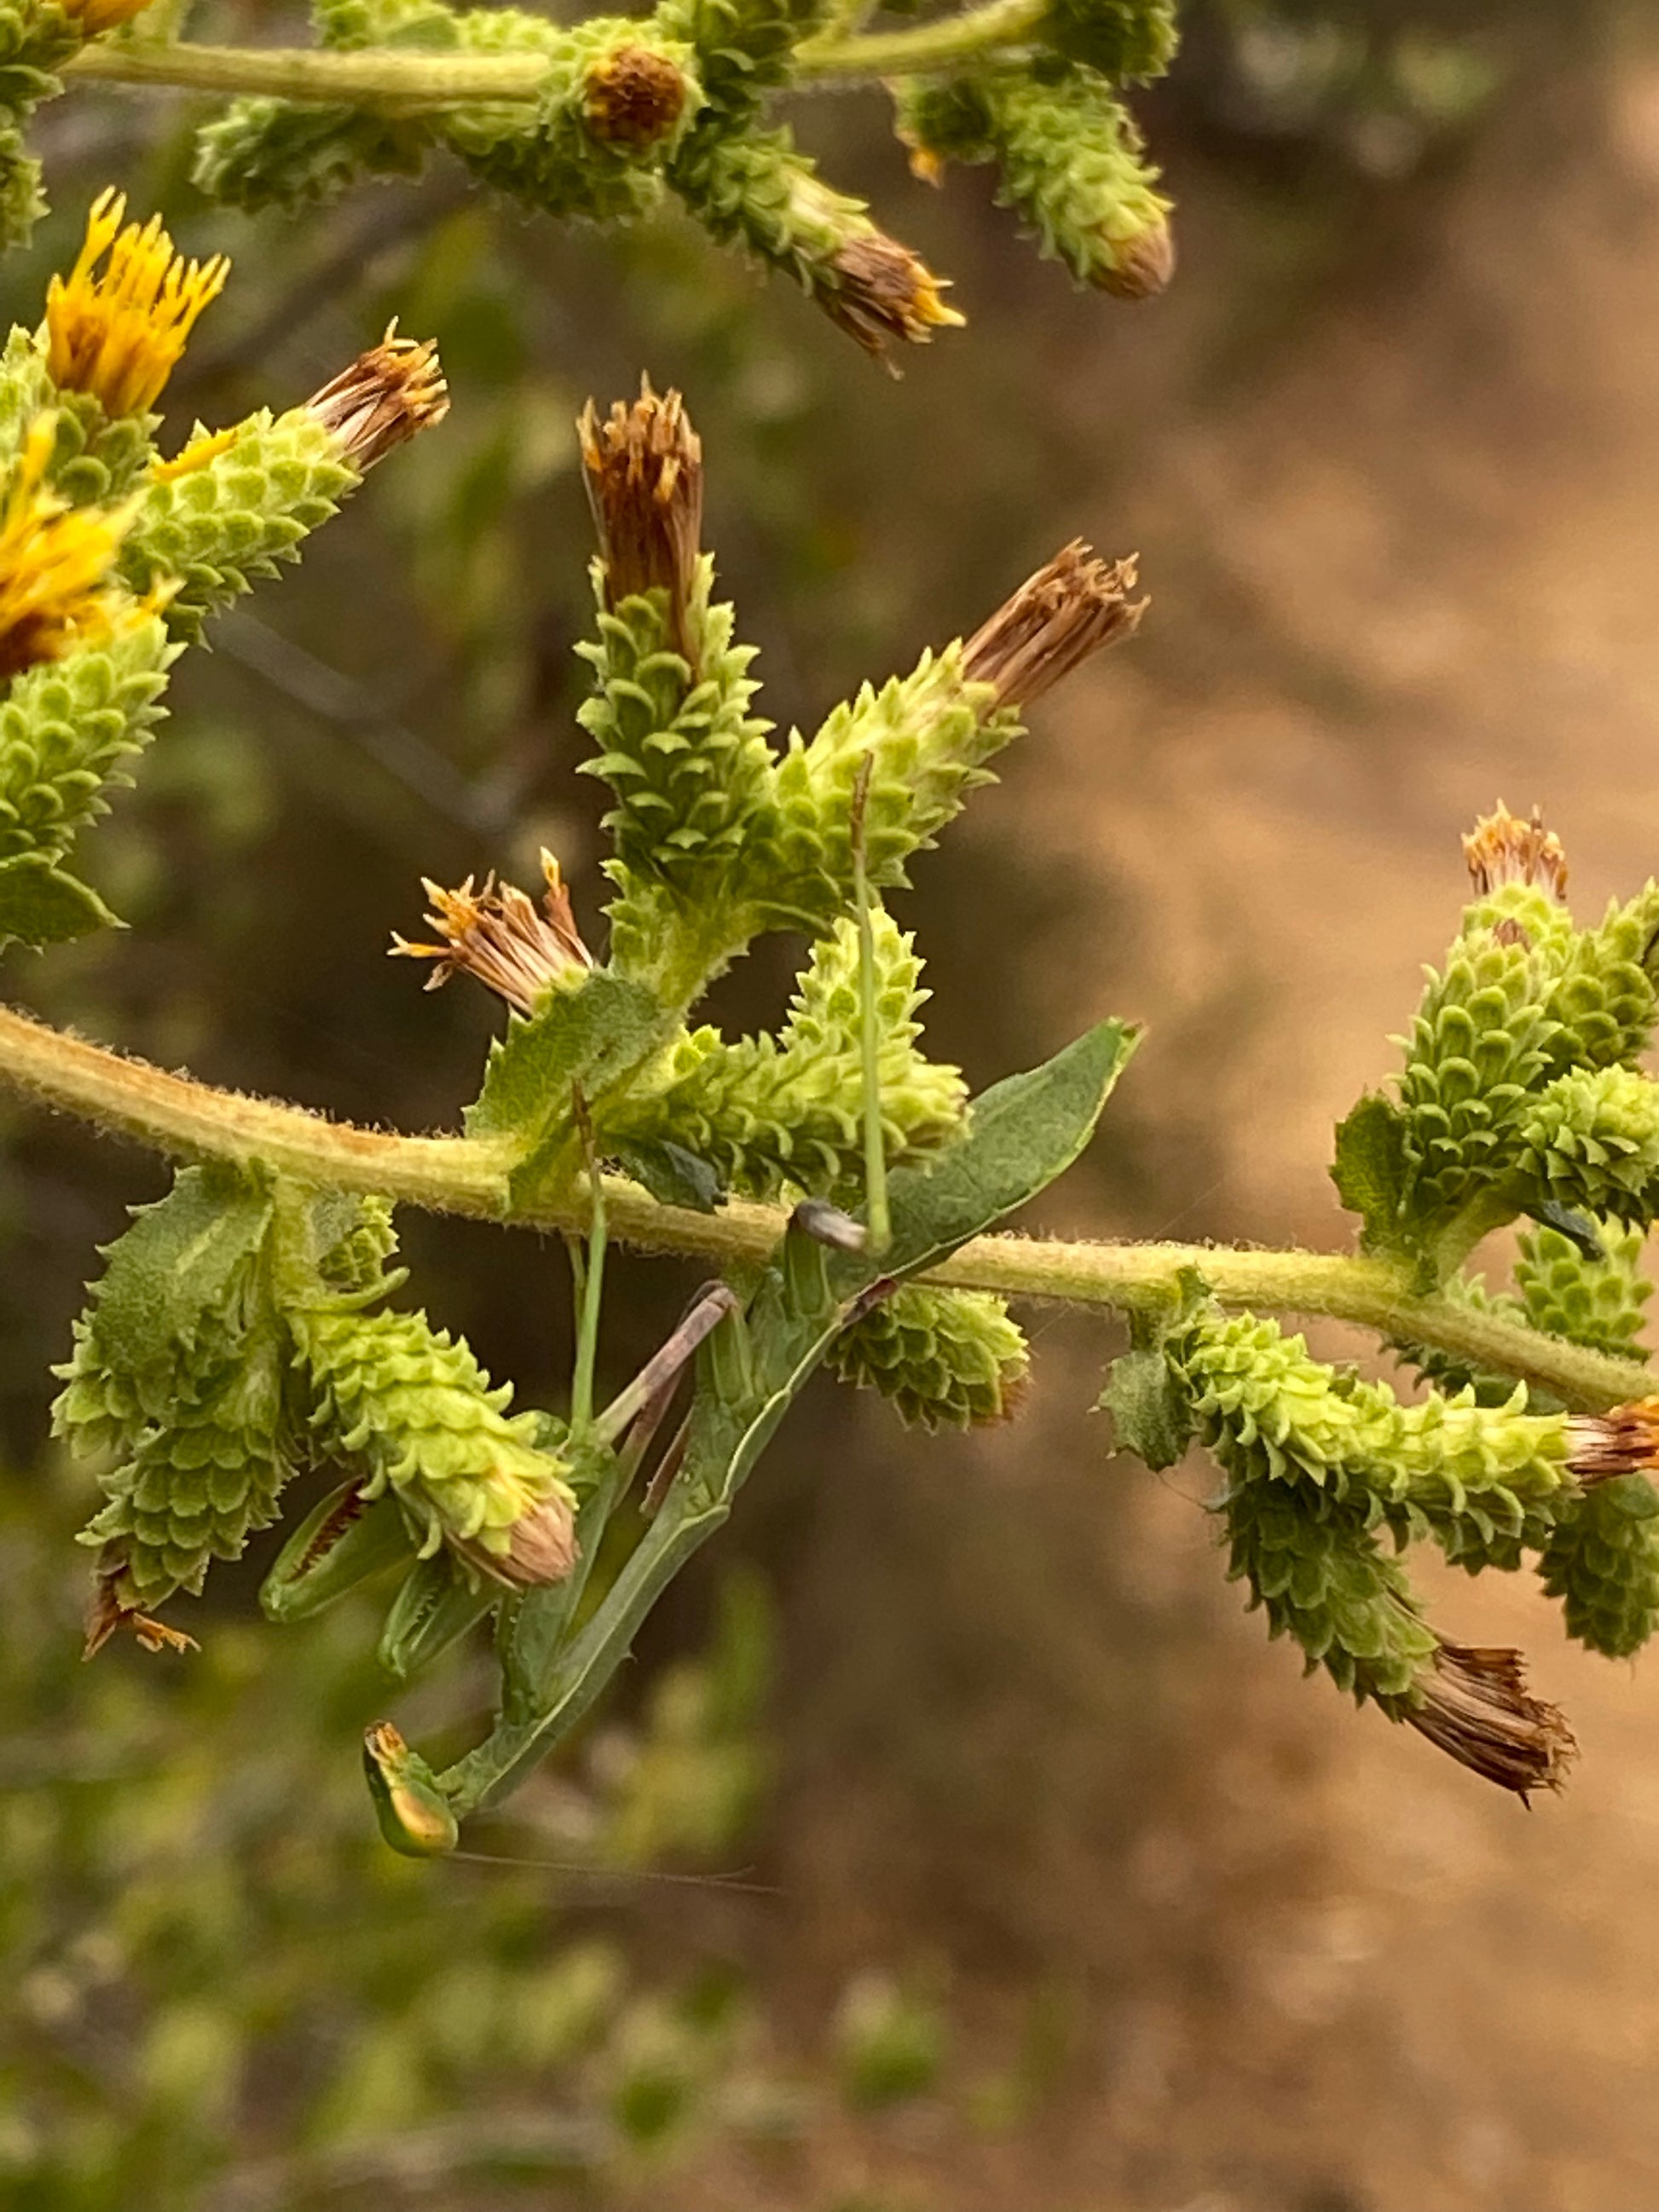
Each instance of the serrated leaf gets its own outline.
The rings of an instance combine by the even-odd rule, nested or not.
[[[0,861],[0,946],[18,940],[33,948],[73,940],[100,928],[125,927],[95,892],[53,863],[44,853],[24,853]]]
[[[492,1048],[480,1097],[465,1115],[469,1136],[516,1139],[523,1149],[509,1179],[509,1197],[518,1205],[568,1178],[580,1162],[572,1113],[573,1091],[578,1085],[599,1121],[605,1093],[626,1082],[664,1042],[674,1023],[647,987],[600,969],[576,988],[558,994],[533,1018],[514,1017],[507,1032]]]
[[[1397,1223],[1406,1187],[1407,1170],[1405,1146],[1406,1119],[1397,1106],[1379,1093],[1366,1093],[1336,1129],[1334,1159],[1330,1171],[1343,1206],[1361,1216],[1369,1241],[1385,1243],[1397,1241]]]
[[[715,1212],[727,1194],[713,1164],[672,1140],[641,1139],[608,1142],[607,1149],[626,1174],[641,1185],[659,1203],[708,1213]]]
[[[264,1181],[222,1163],[181,1170],[167,1198],[137,1211],[132,1224],[108,1250],[106,1272],[94,1288],[92,1333],[99,1354],[108,1365],[137,1376],[171,1373],[179,1342],[192,1338],[206,1316],[222,1309],[235,1287],[240,1271],[258,1249],[271,1220],[272,1195]]]

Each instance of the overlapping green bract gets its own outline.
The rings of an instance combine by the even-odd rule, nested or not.
[[[165,711],[160,703],[168,670],[181,648],[169,641],[165,623],[158,615],[140,622],[124,635],[30,669],[12,682],[0,707],[0,866],[14,856],[40,853],[55,862],[65,856],[79,831],[107,811],[110,788],[131,784],[125,763],[143,750]]]
[[[368,1310],[398,1285],[390,1207],[382,1200],[299,1192],[260,1170],[186,1169],[167,1199],[137,1212],[132,1227],[106,1251],[107,1267],[80,1323],[54,1415],[58,1430],[78,1451],[101,1455],[107,1503],[82,1538],[100,1549],[100,1628],[159,1607],[179,1590],[198,1594],[211,1560],[240,1557],[250,1535],[275,1519],[282,1489],[296,1466],[325,1462],[351,1470],[354,1503],[334,1534],[343,1534],[371,1499],[389,1491],[409,1527],[404,1558],[449,1543],[467,1573],[511,1578],[524,1553],[526,1523],[541,1509],[568,1512],[561,1460],[543,1446],[538,1415],[506,1416],[509,1389],[492,1390],[465,1344],[430,1328],[422,1315]]]
[[[198,428],[202,460],[191,466],[187,447],[182,465],[149,477],[143,486],[133,527],[124,546],[123,572],[139,592],[169,580],[178,586],[168,605],[168,621],[182,636],[199,639],[208,618],[297,558],[302,540],[337,512],[341,501],[362,481],[328,428],[307,409],[299,407],[276,417],[264,409],[240,422],[222,448]]]
[[[1429,1280],[1441,1279],[1481,1233],[1518,1214],[1590,1216],[1645,1226],[1659,1203],[1659,1089],[1633,1064],[1650,1040],[1655,1018],[1659,890],[1651,886],[1590,929],[1578,930],[1551,881],[1515,879],[1478,891],[1442,969],[1432,972],[1407,1039],[1397,1107],[1378,1096],[1366,1098],[1339,1131],[1335,1177],[1345,1200],[1362,1214],[1370,1246],[1413,1258]],[[1492,821],[1513,839],[1523,828],[1502,812]]]
[[[896,112],[900,133],[930,171],[950,161],[998,165],[998,201],[1015,210],[1046,258],[1062,260],[1078,283],[1133,298],[1161,290],[1172,268],[1169,200],[1156,189],[1158,172],[1146,161],[1141,137],[1108,79],[1086,64],[1073,62],[1037,68],[993,64],[944,81],[915,81],[902,90]]]
[[[847,1328],[832,1346],[825,1364],[840,1380],[875,1389],[891,1402],[903,1424],[934,1431],[988,1425],[1008,1419],[1015,1411],[1029,1372],[1030,1355],[1024,1333],[1009,1315],[1006,1301],[993,1295],[905,1284]]]
[[[713,1028],[700,1028],[680,1039],[617,1109],[605,1133],[630,1144],[672,1141],[708,1162],[724,1185],[754,1197],[770,1198],[785,1190],[827,1197],[856,1185],[862,1149],[860,954],[857,926],[848,919],[815,946],[781,1031],[726,1043]],[[875,988],[880,1035],[878,1068],[884,1142],[893,1160],[937,1149],[959,1133],[964,1119],[966,1089],[958,1070],[930,1063],[917,1051],[920,963],[909,938],[884,913],[875,918]]]
[[[562,1461],[539,1449],[536,1414],[507,1415],[512,1386],[493,1389],[466,1344],[430,1327],[422,1313],[361,1311],[352,1304],[298,1310],[292,1316],[296,1352],[314,1398],[309,1418],[314,1449],[362,1467],[365,1499],[392,1491],[421,1531],[420,1551],[428,1557],[448,1539],[487,1566],[507,1564],[516,1529],[537,1508],[555,1500],[572,1505]]]

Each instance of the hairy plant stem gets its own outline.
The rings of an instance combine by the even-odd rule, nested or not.
[[[507,1198],[512,1151],[498,1142],[457,1137],[416,1137],[331,1121],[304,1109],[212,1088],[52,1029],[13,1009],[0,1007],[0,1085],[173,1158],[264,1162],[280,1173],[316,1186],[375,1194],[423,1207],[544,1229],[586,1232],[593,1217],[585,1179],[556,1200],[514,1208]],[[1006,1235],[975,1238],[927,1276],[932,1282],[1043,1301],[1132,1311],[1155,1298],[1185,1268],[1196,1269],[1224,1304],[1354,1322],[1383,1336],[1421,1343],[1548,1389],[1576,1409],[1597,1410],[1649,1395],[1655,1377],[1644,1364],[1595,1352],[1437,1295],[1413,1295],[1406,1267],[1369,1256],[1192,1244],[1051,1242]],[[637,1249],[728,1263],[766,1258],[777,1246],[787,1218],[780,1209],[735,1200],[712,1215],[659,1205],[628,1181],[605,1178],[605,1208],[610,1237]]]
[[[64,64],[63,75],[74,79],[236,95],[264,94],[299,102],[348,104],[397,110],[487,103],[532,103],[542,91],[549,64],[542,54],[454,55],[374,49],[343,51],[309,48],[222,46],[189,42],[118,43],[94,40]],[[915,75],[953,65],[973,54],[1028,40],[1047,14],[1046,0],[995,0],[937,21],[893,33],[848,34],[862,11],[854,0],[834,29],[799,46],[792,88],[900,74]]]

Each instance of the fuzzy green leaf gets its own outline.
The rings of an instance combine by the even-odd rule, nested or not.
[[[16,940],[33,948],[72,940],[100,928],[125,927],[95,892],[53,863],[46,854],[36,852],[14,855],[0,861],[0,946]]]

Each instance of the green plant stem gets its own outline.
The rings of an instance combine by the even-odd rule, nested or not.
[[[547,58],[534,53],[459,56],[369,50],[343,52],[307,48],[219,46],[191,43],[143,45],[94,41],[63,66],[66,78],[206,92],[224,95],[266,94],[295,101],[405,109],[465,104],[534,101],[547,76]]]
[[[1048,0],[988,0],[988,4],[906,30],[848,37],[831,33],[804,42],[795,50],[801,81],[923,74],[954,64],[990,49],[1028,41],[1049,13]]]
[[[330,1121],[303,1109],[211,1088],[58,1031],[12,1009],[0,1007],[0,1085],[175,1158],[262,1160],[279,1172],[319,1186],[376,1194],[427,1208],[569,1232],[586,1231],[592,1217],[585,1181],[558,1200],[514,1211],[507,1196],[512,1152],[496,1140],[404,1135]],[[1053,1242],[1001,1235],[973,1239],[924,1279],[1029,1299],[1133,1311],[1188,1268],[1198,1270],[1224,1304],[1353,1322],[1383,1336],[1419,1341],[1549,1389],[1574,1407],[1595,1411],[1650,1394],[1654,1377],[1645,1364],[1598,1353],[1441,1297],[1413,1295],[1407,1270],[1389,1261],[1358,1255],[1191,1244]],[[765,1258],[776,1249],[787,1221],[782,1210],[735,1200],[713,1215],[659,1205],[626,1180],[607,1177],[603,1187],[611,1239],[644,1250],[706,1258],[720,1266]]]
[[[295,101],[405,110],[475,103],[533,103],[544,84],[549,62],[540,54],[455,55],[372,49],[342,51],[311,48],[224,46],[188,42],[124,43],[101,40],[90,42],[64,64],[62,74],[70,79],[216,94],[223,97],[259,94]],[[896,32],[859,34],[842,27],[859,21],[860,7],[848,7],[836,27],[799,46],[794,88],[860,78],[920,74],[954,65],[980,52],[1027,40],[1048,13],[1046,0],[988,0],[988,3],[937,21]]]
[[[594,1164],[589,1151],[587,1182],[590,1208],[590,1224],[580,1295],[580,1312],[573,1372],[570,1425],[575,1437],[586,1437],[592,1421],[594,1381],[601,1315],[607,1241],[606,1178],[592,1172]]]

